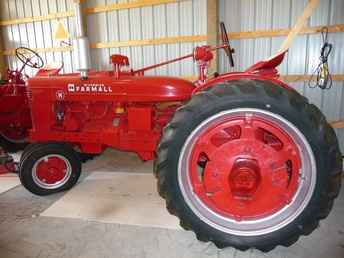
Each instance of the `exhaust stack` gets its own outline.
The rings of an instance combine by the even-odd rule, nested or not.
[[[76,29],[76,37],[73,41],[74,53],[74,59],[76,62],[76,67],[80,74],[81,79],[84,80],[88,78],[88,73],[91,68],[90,47],[89,41],[86,33],[82,11],[83,10],[82,5],[82,0],[74,0],[75,7]]]

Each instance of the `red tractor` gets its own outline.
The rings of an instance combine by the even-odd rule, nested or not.
[[[18,70],[8,70],[7,73],[6,79],[0,81],[0,164],[0,169],[6,172],[16,170],[16,165],[13,163],[13,159],[7,154],[23,150],[28,144],[29,131],[32,126],[30,109],[25,81],[30,77],[24,73],[26,66],[36,69],[39,69],[37,76],[46,76],[57,75],[63,67],[63,64],[57,63],[44,66],[44,62],[37,52],[25,47],[20,47],[15,50],[16,57],[22,62],[22,67]],[[78,153],[80,159],[83,163],[94,157],[94,155]]]
[[[341,155],[335,133],[321,112],[293,89],[278,79],[277,67],[283,60],[285,51],[266,61],[261,61],[243,72],[219,74],[207,78],[206,71],[213,58],[213,51],[224,49],[233,65],[232,52],[224,26],[221,25],[223,44],[217,47],[205,46],[197,47],[192,54],[160,64],[134,71],[122,68],[129,65],[128,57],[112,54],[113,71],[89,72],[87,64],[87,39],[79,37],[78,42],[81,64],[80,73],[59,75],[57,70],[49,73],[42,71],[27,81],[27,86],[33,125],[29,135],[30,144],[24,151],[19,166],[21,183],[31,192],[38,195],[46,195],[70,189],[76,184],[81,172],[81,163],[76,151],[92,154],[101,154],[107,147],[137,153],[142,160],[155,160],[154,167],[160,195],[165,198],[168,212],[179,217],[182,228],[196,232],[198,240],[214,242],[220,248],[231,246],[244,250],[253,247],[267,252],[277,245],[290,246],[301,236],[310,234],[329,213],[340,189],[342,168]],[[151,76],[143,76],[147,70],[192,57],[199,67],[199,80],[194,83],[178,78]]]
[[[27,48],[22,47],[15,50],[16,56],[23,64],[19,70],[8,70],[6,80],[1,80],[0,85],[0,146],[9,152],[15,152],[24,148],[27,144],[28,131],[31,127],[31,122],[30,109],[27,97],[25,82],[29,77],[23,72],[26,66],[39,69],[43,67],[44,63],[42,58],[35,52]],[[30,53],[30,58],[27,57]]]

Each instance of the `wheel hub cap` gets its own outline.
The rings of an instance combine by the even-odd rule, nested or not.
[[[63,185],[69,178],[71,174],[71,166],[69,162],[65,157],[58,155],[49,155],[42,158],[37,161],[36,162],[33,167],[33,181],[41,187],[47,189],[52,189],[57,188]]]
[[[251,198],[256,191],[260,183],[261,179],[259,166],[255,160],[245,159],[240,159],[235,162],[231,171],[228,179],[231,192],[234,198]]]

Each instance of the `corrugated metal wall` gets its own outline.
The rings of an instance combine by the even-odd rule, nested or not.
[[[16,25],[11,25],[2,27],[2,31],[5,49],[14,49],[21,46],[32,48],[42,48],[59,47],[60,43],[53,40],[52,36],[54,32],[54,28],[57,22],[55,19],[50,21],[41,21]],[[51,13],[62,12],[70,10],[73,8],[73,2],[68,0],[0,0],[1,20],[8,20],[36,16],[43,16]],[[57,61],[64,61],[64,71],[69,72],[73,70],[72,56],[71,52],[59,53],[42,53],[41,55],[46,63]],[[74,17],[68,18],[60,19],[72,35],[74,34]],[[10,67],[15,69],[17,66],[21,65],[14,56],[8,56],[8,63]],[[32,75],[33,71],[27,67],[26,72],[30,75]]]
[[[92,41],[98,42],[138,40],[171,37],[195,35],[206,35],[206,0],[194,0],[192,1],[182,1],[175,3],[124,10],[105,13],[93,14],[88,17],[88,21],[89,35]],[[96,49],[92,50],[92,59],[95,63],[95,68],[102,69],[108,67],[108,58],[111,53],[119,53],[127,55],[131,58],[132,67],[136,68],[156,63],[182,55],[191,53],[194,46],[201,43],[177,43],[175,44],[148,46],[126,47],[110,49]],[[181,76],[179,75],[188,76],[194,74],[195,70],[192,60],[187,62],[179,63],[157,69],[154,73]],[[92,6],[100,4],[107,4],[126,1],[97,0],[95,1],[88,1],[88,5]]]
[[[228,27],[227,30],[234,32],[277,29],[284,28],[290,28],[295,24],[297,19],[302,13],[304,8],[308,1],[306,0],[220,0],[220,20],[224,21]],[[316,66],[319,60],[320,49],[322,45],[322,40],[320,34],[298,36],[290,49],[288,54],[284,62],[279,68],[281,74],[311,74]],[[308,83],[299,82],[292,84],[299,92],[309,98],[310,101],[321,108],[329,121],[344,119],[344,82],[334,82],[333,87],[328,90],[312,89],[308,87]],[[236,65],[235,69],[242,71],[259,60],[267,58],[276,52],[281,45],[285,37],[232,40],[232,47],[234,47],[236,52],[235,57]],[[318,26],[340,24],[344,23],[344,0],[320,0],[320,5],[312,15],[309,22],[308,26]],[[333,33],[329,35],[329,41],[334,44],[334,48],[329,60],[330,69],[333,74],[344,74],[344,33]],[[220,56],[220,67],[221,71],[228,71],[227,59],[222,53]],[[344,153],[344,129],[338,129],[337,134],[340,140],[342,150]]]
[[[88,32],[91,43],[136,40],[181,36],[206,35],[206,0],[186,0],[175,3],[157,5],[131,9],[125,9],[87,15]],[[92,49],[93,69],[105,69],[110,68],[109,61],[109,54],[118,53],[128,55],[131,61],[132,67],[136,68],[149,65],[185,54],[191,53],[194,46],[205,42],[197,43],[180,43],[164,45],[127,47],[106,49]],[[52,37],[57,20],[51,20],[2,27],[3,31],[5,49],[13,49],[20,46],[35,48],[47,48],[60,46],[59,42],[54,41]],[[0,4],[2,20],[16,19],[26,17],[47,15],[49,13],[61,12],[73,10],[73,0],[1,0]],[[152,73],[182,76],[189,76],[194,74],[196,70],[191,60],[158,69]],[[73,68],[72,52],[60,53],[46,53],[42,55],[47,63],[62,60],[65,64],[64,72],[71,72]],[[100,5],[135,2],[127,0],[87,0],[86,7],[92,7]],[[73,17],[60,19],[69,31],[72,37],[75,31]],[[18,65],[15,57],[8,57],[10,66],[14,68]],[[28,68],[27,73],[33,74]]]

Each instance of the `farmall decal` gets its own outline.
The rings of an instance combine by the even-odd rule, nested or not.
[[[79,86],[79,85],[72,84],[68,84],[68,92],[71,93],[108,93],[112,92],[112,90],[110,86],[106,86],[103,84],[84,84]]]

